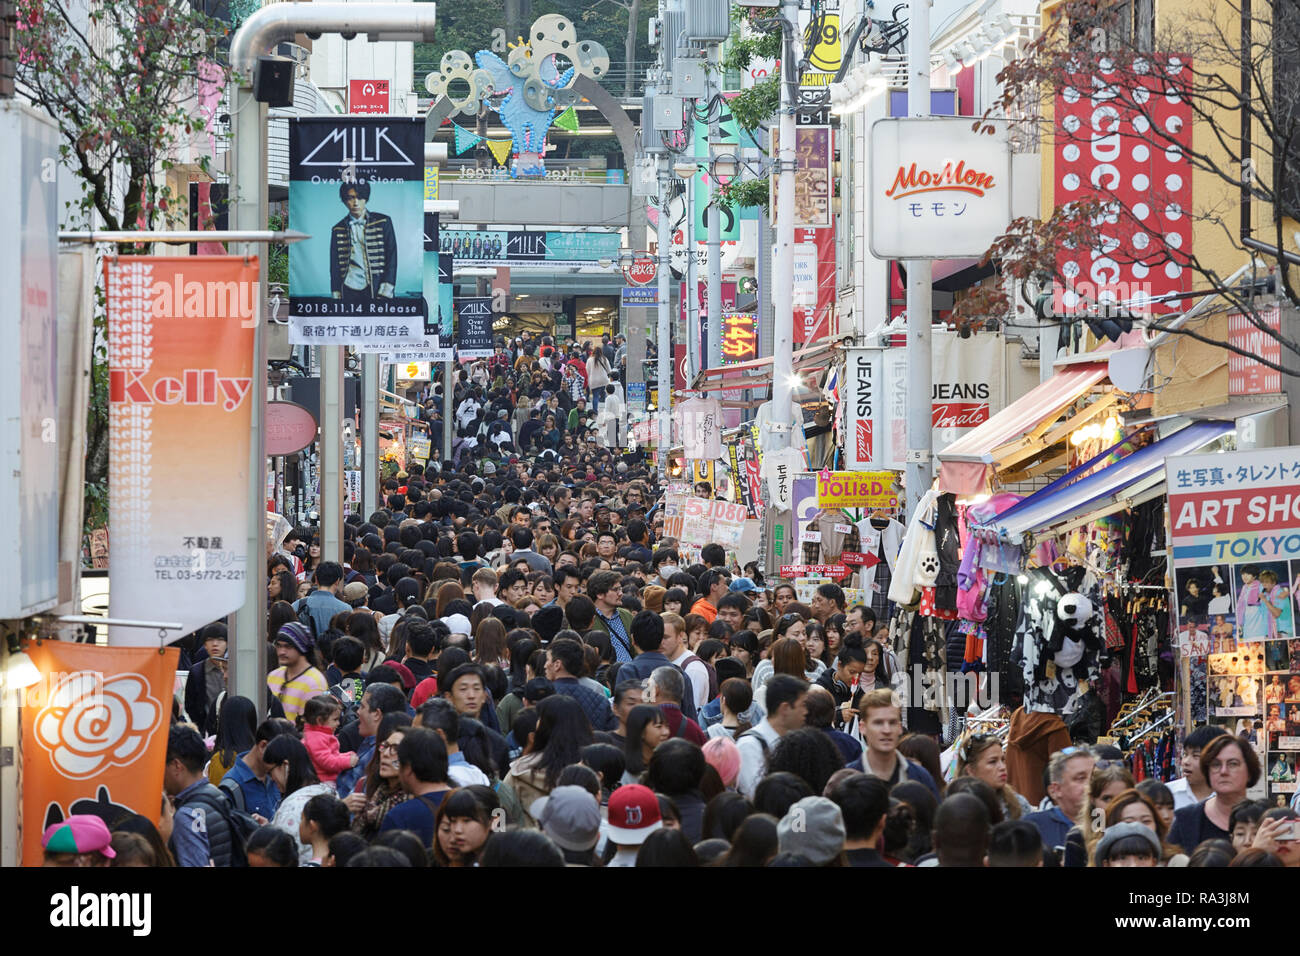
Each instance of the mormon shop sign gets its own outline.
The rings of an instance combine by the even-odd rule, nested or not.
[[[870,131],[870,228],[869,243],[872,254],[881,259],[936,259],[981,257],[1012,219],[1011,153],[1006,122],[980,121],[981,133],[973,130],[976,120],[970,117],[879,119]]]

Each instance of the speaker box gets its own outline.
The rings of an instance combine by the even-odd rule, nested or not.
[[[292,107],[294,98],[294,72],[297,64],[294,59],[287,57],[265,55],[258,57],[254,71],[253,84],[254,100],[266,103],[271,107]]]

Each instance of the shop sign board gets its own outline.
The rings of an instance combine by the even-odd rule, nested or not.
[[[870,217],[868,242],[873,255],[881,259],[944,259],[982,256],[1012,220],[1011,153],[1006,122],[986,121],[978,125],[993,132],[975,132],[970,117],[885,118],[871,125],[869,162]]]

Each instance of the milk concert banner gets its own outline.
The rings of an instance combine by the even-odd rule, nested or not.
[[[457,323],[457,340],[456,349],[458,360],[465,361],[480,358],[490,358],[493,353],[493,316],[490,297],[469,297],[455,300]]]
[[[290,343],[304,345],[383,343],[399,345],[422,337],[424,324],[422,231],[424,166],[423,119],[390,117],[370,118],[336,116],[290,119],[289,227],[311,237],[290,246]]]
[[[410,342],[398,345],[386,342],[368,342],[357,347],[362,353],[379,353],[382,361],[392,364],[403,364],[409,362],[449,362],[454,360],[454,319],[452,274],[453,264],[451,255],[439,254],[439,216],[433,212],[424,215],[423,260],[423,322],[421,334],[414,336]]]
[[[93,814],[111,819],[134,812],[154,821],[158,816],[179,649],[175,648],[114,648],[60,641],[30,643],[25,650],[42,677],[38,683],[22,690],[22,866],[40,866],[43,858],[42,837],[44,830],[72,815]]]
[[[258,265],[256,257],[195,256],[189,257],[122,257],[106,261],[109,384],[110,616],[118,618],[180,622],[181,635],[224,616],[242,606],[248,558],[245,531],[255,331],[259,316]],[[109,627],[111,646],[158,645],[158,635],[148,629]]]

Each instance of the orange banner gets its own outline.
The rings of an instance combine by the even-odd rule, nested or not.
[[[220,618],[242,606],[247,563],[246,522],[253,371],[254,331],[261,310],[257,259],[232,256],[124,257],[105,261],[109,362],[110,613],[112,617],[181,622],[183,634]],[[147,629],[109,627],[111,646],[153,644],[157,638]]]
[[[177,648],[113,648],[46,640],[25,648],[41,675],[41,681],[17,693],[22,693],[22,864],[38,867],[41,863],[43,830],[73,814],[98,814],[112,827],[117,815],[137,813],[158,824],[163,790],[163,776],[179,652]]]

